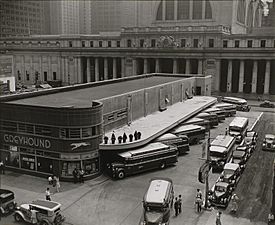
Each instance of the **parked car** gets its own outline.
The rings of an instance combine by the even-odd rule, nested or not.
[[[219,179],[219,181],[226,182],[233,185],[234,186],[236,185],[239,179],[241,172],[240,165],[237,163],[226,163]],[[234,155],[234,152],[233,153]]]
[[[266,150],[275,151],[275,135],[271,134],[266,134],[264,139],[263,142],[262,146],[262,150]]]
[[[212,206],[221,207],[226,208],[228,205],[231,198],[231,197],[233,190],[233,185],[226,182],[219,182],[221,181],[217,182],[209,193],[209,200]]]
[[[246,152],[244,151],[239,151],[235,150],[233,153],[232,162],[238,164],[239,164],[241,171],[243,171],[245,169],[246,163],[248,159],[248,156]]]
[[[238,146],[235,151],[242,151],[246,153],[248,159],[250,157],[253,151],[253,148],[251,146],[242,144]]]
[[[34,211],[36,216],[37,224],[42,225],[60,225],[65,219],[65,217],[61,215],[61,204],[57,202],[50,201],[44,200],[36,200],[31,203],[27,204],[21,204],[15,211],[14,215],[14,219],[18,222],[25,221],[23,222],[33,223],[32,218],[32,212]]]
[[[275,106],[274,104],[267,100],[264,101],[264,102],[260,104],[260,107],[269,108],[274,108]]]
[[[246,133],[245,137],[249,137],[250,138],[251,136],[252,140],[251,138],[252,141],[252,144],[255,145],[256,145],[257,139],[258,139],[258,135],[257,132],[250,130],[249,129]]]
[[[9,190],[4,189],[0,189],[0,216],[5,215],[6,215],[13,212],[15,210],[16,206],[16,204],[14,200],[15,198],[14,192],[13,192]]]

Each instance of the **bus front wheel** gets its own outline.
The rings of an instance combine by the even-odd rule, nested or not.
[[[119,179],[123,179],[125,177],[125,173],[122,169],[121,171],[119,171],[117,176],[118,176]]]

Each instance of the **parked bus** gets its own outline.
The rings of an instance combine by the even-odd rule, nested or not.
[[[248,105],[246,100],[241,98],[231,97],[223,97],[222,100],[223,102],[235,104],[236,106],[236,110],[241,111],[248,111],[246,112],[250,111],[250,108],[252,108]]]
[[[236,137],[236,143],[241,143],[241,142],[245,136],[246,132],[248,128],[248,124],[249,122],[248,118],[244,117],[236,117],[229,125],[229,135]]]
[[[177,148],[175,147],[166,145],[158,142],[159,143],[152,143],[140,148],[116,154],[114,162],[108,164],[107,167],[108,171],[113,178],[122,179],[126,176],[142,172],[148,170],[159,168],[164,169],[166,166],[175,164],[178,160],[177,159]]]
[[[211,143],[209,148],[210,150],[210,157],[212,169],[213,173],[216,170],[220,171],[221,170],[222,170],[225,164],[230,161],[235,147],[235,138],[231,136],[227,135],[218,135]]]
[[[171,145],[177,148],[177,151],[179,155],[181,155],[185,153],[190,150],[189,145],[189,138],[185,135],[181,135],[183,136],[179,137],[176,135],[169,133],[167,133],[163,135],[154,140],[154,142],[160,142],[167,145]]]
[[[153,178],[150,182],[149,186],[143,198],[143,216],[142,216],[140,224],[149,224],[154,225],[165,224],[169,224],[170,216],[171,212],[173,208],[173,202],[174,196],[173,183],[171,179],[167,178]]]
[[[195,118],[192,118],[180,124],[181,125],[190,125],[190,124],[203,126],[207,128],[209,126],[210,122],[211,121],[201,118],[193,117]]]
[[[205,138],[205,136],[206,128],[198,125],[183,125],[185,126],[180,126],[174,129],[171,133],[172,133],[180,137],[180,136],[185,135],[189,138],[189,144],[196,144],[201,140]]]
[[[223,121],[221,120],[225,120],[226,114],[224,110],[223,109],[215,108],[211,108],[213,107],[209,108],[203,111],[204,112],[211,114],[216,114],[218,118],[218,121],[221,122]]]
[[[219,122],[218,117],[216,114],[211,114],[203,112],[201,114],[200,112],[197,116],[196,114],[196,118],[202,118],[200,119],[208,120],[209,122],[210,127],[212,128],[216,126],[218,126]]]
[[[235,115],[236,113],[236,105],[228,103],[218,103],[214,106],[217,108],[223,109],[225,112],[226,117],[230,117]]]

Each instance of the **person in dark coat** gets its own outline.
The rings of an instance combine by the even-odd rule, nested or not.
[[[126,143],[127,137],[126,133],[124,131],[123,138],[123,143]]]
[[[106,136],[104,136],[104,144],[107,144],[108,142],[108,137]]]
[[[179,215],[182,211],[182,196],[180,195],[179,194],[178,201]]]
[[[134,133],[134,139],[135,141],[138,140],[138,134],[136,130]]]
[[[85,173],[83,169],[80,169],[79,174],[79,181],[80,183],[84,183],[84,173]]]
[[[111,136],[111,140],[112,144],[115,144],[116,138],[114,132],[113,132]]]
[[[176,196],[174,204],[175,216],[178,216],[179,210],[179,204],[178,199]]]
[[[77,183],[78,179],[78,171],[76,167],[73,171],[74,184],[75,183]]]
[[[119,136],[118,138],[118,142],[121,143],[122,143],[122,138],[123,140],[122,136]]]
[[[129,134],[129,141],[132,142],[133,140],[133,134]]]

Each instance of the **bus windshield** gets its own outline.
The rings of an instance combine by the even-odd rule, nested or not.
[[[161,212],[165,211],[165,208],[161,206],[153,205],[150,204],[149,206],[147,203],[146,207],[146,211],[149,212]]]
[[[223,158],[227,155],[224,153],[214,151],[210,151],[210,156],[214,157]]]

